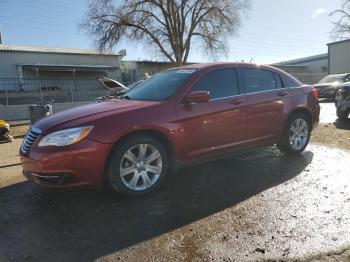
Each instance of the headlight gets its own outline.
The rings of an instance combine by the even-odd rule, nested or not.
[[[42,138],[38,145],[39,147],[52,146],[64,146],[74,144],[79,142],[85,138],[90,132],[93,128],[92,126],[85,126],[87,127],[82,127],[67,129],[62,130],[51,133]]]

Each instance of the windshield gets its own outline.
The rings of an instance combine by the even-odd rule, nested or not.
[[[137,82],[132,83],[126,87],[129,89],[130,90],[134,88],[142,82],[143,81],[139,81]]]
[[[176,70],[164,71],[159,73],[155,75],[149,79],[142,82],[132,89],[124,94],[123,98],[134,100],[155,100],[159,101],[168,99],[180,88],[187,78],[188,79],[196,70],[194,69],[174,69]]]
[[[346,76],[342,75],[330,75],[322,79],[319,83],[331,83],[338,82],[343,83],[344,81],[344,77]]]

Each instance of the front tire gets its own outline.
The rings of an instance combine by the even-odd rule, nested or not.
[[[337,108],[336,113],[337,117],[341,120],[343,120],[347,119],[349,115],[349,111],[342,111],[341,109]]]
[[[299,113],[295,113],[288,119],[283,132],[281,139],[277,144],[278,149],[286,154],[295,155],[299,154],[303,152],[307,146],[310,140],[311,130],[311,123],[309,118],[305,114]]]
[[[117,144],[111,153],[107,165],[106,174],[106,180],[112,189],[120,193],[131,196],[139,196],[150,192],[156,189],[161,184],[168,172],[168,157],[167,152],[163,145],[157,140],[151,137],[140,135],[130,138]]]

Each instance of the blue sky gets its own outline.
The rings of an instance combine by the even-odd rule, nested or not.
[[[219,61],[252,61],[256,63],[270,63],[307,56],[315,55],[327,52],[327,43],[331,42],[330,33],[332,26],[331,22],[335,19],[329,17],[329,13],[340,6],[341,0],[253,0],[251,10],[242,18],[242,25],[236,35],[228,39],[229,51],[227,55],[223,55],[218,58]],[[0,0],[0,26],[5,44],[20,44],[56,47],[94,48],[94,40],[85,33],[79,30],[79,23],[84,16],[88,5],[87,0],[62,0],[58,1],[46,0]],[[148,59],[163,59],[150,49],[138,43],[129,41],[120,43],[113,49],[117,50],[126,49],[128,54],[125,59],[131,60]],[[189,60],[199,62],[210,61],[203,52],[195,50],[191,54]]]

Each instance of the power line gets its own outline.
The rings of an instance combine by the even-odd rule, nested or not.
[[[44,21],[46,22],[40,21],[42,22],[36,21],[31,20],[33,19],[26,19],[13,17],[9,17],[1,15],[0,14],[0,18],[8,19],[11,20],[27,22],[32,23],[30,22],[38,23],[42,24],[45,23],[45,25],[49,25],[56,26],[61,28],[65,26],[65,25],[61,24],[57,24],[48,22]],[[65,24],[67,25],[66,26],[73,26],[71,25]]]
[[[5,9],[1,9],[0,12],[0,14],[2,10],[6,14],[13,12],[16,12],[16,14],[23,14],[38,17],[42,17],[50,19],[56,19],[58,20],[63,18],[61,17],[53,16],[49,15],[51,16],[36,13],[23,11],[24,10],[13,10]],[[73,20],[65,18],[64,20],[67,21],[71,21],[73,22]],[[75,20],[74,20],[75,23],[77,21]]]
[[[270,40],[275,41],[272,43],[266,43],[266,41],[255,41],[257,40],[252,41],[248,41],[240,39],[236,39],[238,40],[231,40],[233,44],[240,43],[241,41],[243,45],[244,43],[244,46],[250,46],[254,48],[266,48],[266,46],[273,50],[279,50],[284,47],[288,47],[288,49],[300,49],[313,51],[320,50],[317,48],[306,47],[303,45],[295,45],[287,43],[279,43],[281,44],[276,43],[274,38]],[[19,21],[28,22],[30,23],[35,21],[25,19],[9,17],[4,16],[0,15],[0,17],[6,18],[7,19]],[[62,24],[57,24],[53,23],[45,22],[45,25],[49,25],[56,26],[61,28],[65,26]],[[51,29],[45,28],[40,27],[40,30],[47,30],[52,31]],[[60,30],[60,32],[64,32],[66,31]],[[27,22],[25,26],[28,26]],[[37,29],[39,28],[37,27],[33,27]]]
[[[63,5],[61,4],[62,0],[60,2],[60,4],[56,3],[52,3],[52,0],[48,1],[50,2],[48,4],[47,1],[43,0],[36,0],[37,3],[39,1],[44,2],[51,6],[55,6],[60,7],[66,9],[72,9],[79,10],[80,12],[81,8],[78,8],[78,6],[71,7],[73,6],[71,4],[75,3],[74,4],[76,3],[72,1],[71,0],[69,4],[70,4],[69,6],[65,5]]]
[[[77,32],[69,31],[64,31],[53,29],[44,28],[40,27],[27,25],[27,24],[25,25],[21,24],[23,25],[11,23],[2,23],[0,24],[5,25],[11,27],[18,27],[23,29],[30,28],[37,30],[44,31],[52,32],[67,33],[75,33]]]
[[[255,56],[261,52],[253,51],[251,50],[254,49],[266,49],[268,45],[269,44],[263,45],[265,44],[256,44],[249,42],[251,43],[242,43],[242,45],[233,47],[233,49],[231,45],[231,51],[236,51],[241,54],[249,54],[249,56]],[[277,47],[272,48],[269,45],[269,49],[268,54],[264,53],[263,55],[266,56],[276,57],[277,56],[285,56],[285,53],[297,52],[300,50],[307,50],[304,48],[300,48],[296,47],[292,48],[291,47],[287,48],[287,52],[285,48],[275,48]],[[55,32],[64,33],[77,33],[74,31],[67,31],[52,29],[45,28],[34,26],[18,24],[14,24],[2,23],[10,27],[30,28],[41,31]],[[308,49],[309,51],[315,53],[315,52],[319,52],[319,49]]]
[[[70,13],[72,15],[76,15],[76,13],[70,12],[66,10],[65,11],[65,12],[60,11],[60,12],[58,10],[54,10],[46,8],[44,8],[40,6],[36,6],[20,3],[19,3],[21,7],[24,7],[33,9],[38,10],[42,10],[48,12],[60,13],[64,13],[65,14]],[[15,0],[11,0],[11,2],[7,2],[9,4],[11,4],[17,1]],[[3,0],[6,4],[6,1],[8,0]]]
[[[287,43],[279,43],[273,42],[275,43],[267,42],[261,42],[252,40],[250,41],[236,41],[232,40],[230,44],[231,48],[237,45],[243,45],[249,47],[264,49],[272,50],[279,49],[285,49],[285,48],[289,49],[293,49],[297,50],[300,49],[313,51],[317,51],[321,49],[321,48],[325,49],[325,46],[306,47],[301,45],[300,46],[296,45],[292,45]]]

